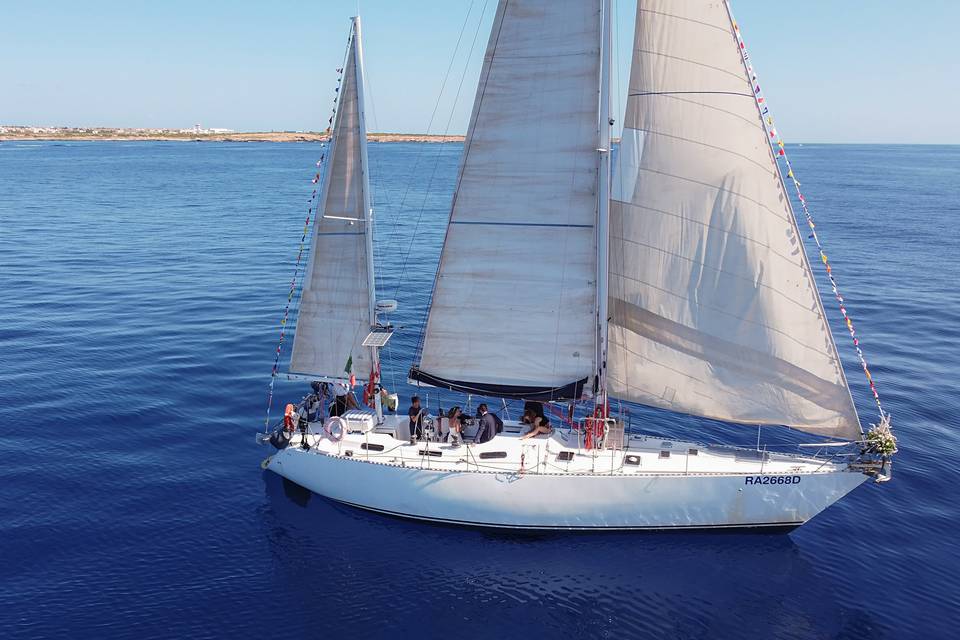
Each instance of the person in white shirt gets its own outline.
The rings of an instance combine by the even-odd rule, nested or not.
[[[332,391],[334,395],[333,402],[330,407],[330,416],[340,416],[348,410],[358,408],[357,402],[352,393],[350,386],[345,382],[339,381],[331,385]]]

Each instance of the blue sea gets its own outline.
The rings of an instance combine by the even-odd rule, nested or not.
[[[960,393],[960,147],[807,145],[788,148],[900,443],[891,483],[866,485],[792,534],[640,533],[517,535],[413,523],[354,510],[300,490],[258,467],[270,451],[253,442],[264,421],[271,366],[320,150],[317,144],[134,142],[1,142],[0,151],[0,633],[3,638],[451,638],[952,638],[960,621],[960,516],[957,508]],[[371,174],[377,217],[380,296],[400,300],[394,322],[402,327],[384,357],[385,384],[407,396],[405,373],[411,362],[436,266],[461,148],[458,144],[370,144]],[[630,407],[632,429],[712,441],[756,442],[757,431]],[[875,409],[846,333],[833,312],[837,338],[863,418],[874,421]],[[274,409],[306,392],[303,383],[278,382]],[[764,443],[790,440],[782,429],[763,428]],[[826,288],[829,313],[837,309]]]

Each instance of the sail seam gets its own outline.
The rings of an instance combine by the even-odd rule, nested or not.
[[[739,75],[722,68],[711,65],[694,59],[668,54],[660,51],[640,49],[635,50],[639,53],[644,53],[651,56],[658,56],[704,68],[716,71],[741,81],[744,79]]]
[[[667,211],[648,206],[620,200],[614,198],[610,200],[627,207],[642,209],[656,213],[669,216],[685,222],[695,224],[751,243],[768,250],[771,254],[788,261],[793,262],[788,256],[781,253],[770,245],[745,235],[706,222]]]
[[[663,132],[650,129],[642,129],[645,133],[664,137],[679,141],[690,143],[718,151],[728,153],[736,156],[754,165],[763,170],[765,174],[768,174],[768,169],[758,162],[745,155],[726,148],[692,139]]]
[[[584,228],[593,229],[595,225],[581,224],[549,223],[508,222],[486,221],[472,221],[458,220],[456,221],[451,221],[451,224],[476,225],[509,226],[538,227],[563,228]]]
[[[736,197],[742,198],[756,205],[761,209],[765,210],[778,219],[782,221],[786,221],[786,219],[781,217],[772,209],[761,202],[744,194],[732,190],[724,187],[693,179],[688,177],[657,170],[646,167],[638,167],[638,171],[643,171],[682,180],[715,189],[720,192],[726,193]]]
[[[790,340],[798,346],[812,351],[817,354],[826,356],[832,358],[833,354],[819,350],[814,346],[803,343],[784,331],[772,326],[727,312],[721,308],[698,301],[690,300],[685,296],[677,293],[657,286],[641,279],[625,275],[618,275],[614,277],[620,277],[644,285],[668,295],[682,299],[695,306],[704,308],[728,317],[757,326],[764,329],[781,335]]]
[[[733,117],[754,128],[762,129],[762,125],[758,125],[756,120],[745,118],[727,109],[724,109],[717,106],[680,97],[677,96],[684,94],[680,92],[669,92],[660,94],[656,92],[642,92],[634,95],[628,95],[628,97],[638,97],[659,96],[675,100],[699,107],[713,110]],[[628,128],[639,130],[634,127],[624,126]],[[695,94],[696,92],[690,92]]]
[[[672,18],[701,25],[721,31],[726,34],[728,30],[724,27],[684,16],[648,9],[638,7],[638,11],[642,13],[648,13],[665,17]]]
[[[548,53],[536,55],[506,55],[502,54],[498,55],[498,60],[534,60],[541,59],[550,60],[558,58],[565,58],[581,56],[586,57],[598,54],[597,50],[584,50],[575,52],[563,53]]]
[[[628,97],[640,97],[652,95],[696,94],[721,95],[729,95],[747,97],[753,98],[753,94],[730,91],[720,91],[716,90],[704,91],[694,91],[690,90],[678,91],[670,90],[672,91],[645,91],[632,93],[628,93]]]
[[[756,283],[754,278],[747,277],[731,272],[713,267],[705,263],[671,251],[628,238],[622,238],[622,241],[637,245],[649,249],[677,258],[681,259],[709,270],[741,280],[766,289],[779,295],[786,300],[799,307],[805,309],[809,309],[809,307],[798,301],[791,298],[784,293],[764,283]]]

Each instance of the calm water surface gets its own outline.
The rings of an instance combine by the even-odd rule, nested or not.
[[[387,637],[956,638],[960,600],[960,560],[956,551],[960,328],[960,147],[806,145],[791,152],[901,444],[892,483],[865,486],[791,535],[693,534],[510,535],[416,524],[344,508],[289,486],[257,466],[269,452],[253,443],[263,419],[268,379],[319,148],[303,144],[74,143],[1,143],[0,150],[0,636],[22,638]],[[385,382],[403,393],[439,251],[460,150],[459,145],[371,144],[370,153],[380,235],[381,295],[400,299],[399,332],[384,360]],[[654,433],[751,444],[757,431],[632,407],[632,427]],[[834,324],[862,415],[872,419],[871,400],[844,331]],[[302,396],[302,384],[278,385],[279,403]],[[792,437],[768,427],[762,438],[772,444]]]

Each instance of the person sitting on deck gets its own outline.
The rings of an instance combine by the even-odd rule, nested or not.
[[[420,400],[419,396],[415,395],[411,397],[411,405],[408,410],[409,422],[409,430],[411,442],[421,439],[423,436],[423,410],[420,405]]]
[[[522,423],[530,425],[531,427],[530,431],[523,435],[520,439],[524,439],[552,433],[552,429],[550,425],[549,419],[542,415],[537,415],[533,409],[527,409],[521,420]]]
[[[492,440],[501,429],[503,424],[499,417],[494,414],[489,412],[487,405],[484,403],[478,406],[477,414],[479,418],[479,427],[475,439],[475,443],[483,443]]]

